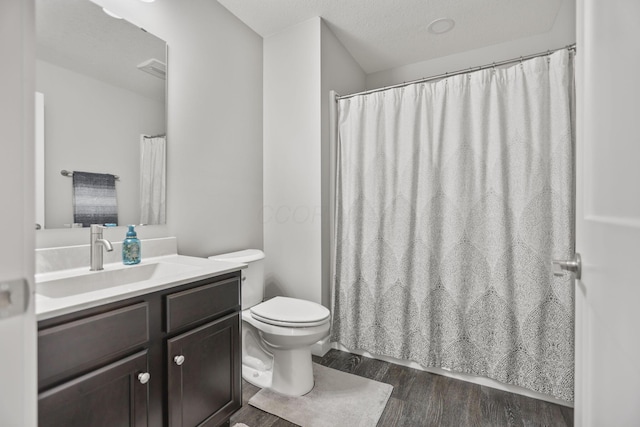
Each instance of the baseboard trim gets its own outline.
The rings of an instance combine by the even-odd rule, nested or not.
[[[312,345],[311,349],[311,353],[316,356],[321,357],[323,357],[332,347],[332,346],[328,336]]]

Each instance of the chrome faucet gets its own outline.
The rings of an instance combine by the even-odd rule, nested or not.
[[[103,252],[100,246],[104,246],[105,250],[109,252],[113,250],[112,243],[108,240],[103,238],[103,231],[105,227],[95,224],[90,224],[90,271],[94,271],[103,270]]]

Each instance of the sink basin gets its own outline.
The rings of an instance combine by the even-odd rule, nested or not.
[[[146,264],[141,264],[133,266],[119,266],[118,268],[92,272],[88,271],[86,273],[62,278],[44,281],[36,283],[36,293],[49,298],[62,298],[120,286],[140,282],[172,276],[179,274],[191,272],[200,269],[196,266],[174,263],[157,262]]]

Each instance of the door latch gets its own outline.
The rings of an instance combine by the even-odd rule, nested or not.
[[[582,263],[580,253],[575,253],[574,258],[570,260],[553,260],[552,263],[553,271],[554,275],[559,276],[563,275],[565,270],[574,273],[576,279],[581,280]]]
[[[14,280],[0,282],[0,320],[24,313],[28,307],[29,297],[29,288],[27,280],[22,278]]]

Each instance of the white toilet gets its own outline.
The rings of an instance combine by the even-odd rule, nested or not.
[[[208,257],[213,260],[247,263],[248,267],[242,271],[242,283],[241,287],[242,303],[242,375],[245,380],[261,388],[269,388],[284,395],[299,396],[307,393],[314,387],[311,353],[311,345],[329,335],[330,311],[322,305],[310,301],[285,297],[276,297],[264,302],[264,253],[259,250],[250,249],[241,251]]]

